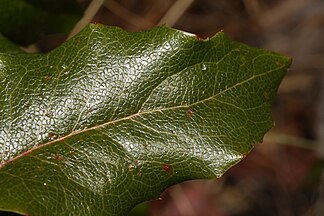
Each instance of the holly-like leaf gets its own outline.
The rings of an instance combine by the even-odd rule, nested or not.
[[[0,53],[0,209],[31,215],[126,215],[131,208],[142,201],[157,198],[166,187],[190,179],[220,177],[224,172],[243,158],[252,149],[254,144],[261,142],[265,132],[272,127],[270,104],[274,98],[279,84],[291,62],[290,58],[260,49],[252,48],[230,40],[221,32],[210,39],[202,40],[193,35],[164,27],[158,27],[142,33],[129,33],[115,27],[105,27],[101,25],[90,25],[75,37],[46,55],[32,55],[21,53]]]
[[[13,41],[24,45],[30,43],[34,42],[44,35],[54,33],[68,33],[74,25],[80,18],[82,13],[78,7],[75,0],[0,0],[0,32],[8,38]]]

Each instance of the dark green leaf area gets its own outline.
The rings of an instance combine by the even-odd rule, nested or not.
[[[0,32],[12,41],[24,45],[35,42],[41,37],[47,34],[60,33],[66,33],[70,31],[74,25],[81,17],[81,12],[75,0],[0,0]]]
[[[17,44],[15,44],[10,41],[4,36],[0,33],[0,53],[15,54],[24,53],[24,51],[18,47],[15,45]]]
[[[168,186],[191,179],[220,177],[225,171],[243,158],[272,126],[270,107],[280,82],[290,64],[289,58],[263,50],[248,47],[230,40],[221,32],[210,39],[202,40],[183,32],[163,27],[158,27],[142,33],[129,33],[118,28],[99,25],[90,25],[74,38],[46,55],[36,55],[0,53],[0,200],[0,208],[31,215],[124,215],[138,203],[155,198]]]

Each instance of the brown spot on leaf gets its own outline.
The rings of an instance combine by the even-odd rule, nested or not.
[[[192,118],[193,114],[193,112],[189,107],[186,112],[187,117]]]
[[[163,164],[162,168],[164,172],[171,174],[172,172],[172,166],[169,164]]]
[[[47,110],[45,110],[45,116],[49,118],[52,118],[52,113]]]
[[[53,78],[51,76],[44,76],[44,81],[49,81]]]
[[[51,132],[49,134],[48,132],[48,137],[52,140],[57,138],[57,135],[55,133]]]
[[[58,162],[62,162],[66,160],[65,157],[59,154],[57,154],[54,156],[54,160]]]
[[[132,170],[133,170],[131,164],[129,163],[127,163],[127,168],[130,173]]]
[[[138,166],[139,165],[139,161],[137,160],[134,161],[135,166]]]

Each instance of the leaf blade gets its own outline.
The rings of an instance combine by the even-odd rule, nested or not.
[[[230,40],[221,32],[211,39],[202,41],[181,32],[163,27],[159,27],[143,33],[129,33],[116,28],[107,28],[100,25],[91,25],[66,44],[46,55],[30,56],[1,55],[0,60],[18,62],[14,72],[2,70],[8,80],[21,80],[17,83],[0,83],[5,91],[0,89],[1,118],[6,124],[0,125],[0,131],[10,131],[10,127],[26,134],[18,146],[23,148],[9,149],[15,145],[14,132],[0,135],[1,142],[0,190],[5,196],[0,197],[0,208],[38,215],[64,215],[69,208],[69,214],[100,215],[124,215],[137,203],[156,197],[168,186],[189,179],[218,177],[244,157],[272,126],[269,103],[274,99],[278,86],[290,63],[289,58],[262,50],[248,47]],[[17,104],[28,104],[18,111],[13,108]],[[14,191],[15,185],[20,185],[20,195]],[[28,202],[28,196],[36,197],[34,201]],[[17,126],[26,125],[25,129]],[[49,194],[44,193],[45,188]]]

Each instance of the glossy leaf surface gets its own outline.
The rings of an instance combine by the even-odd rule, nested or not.
[[[69,41],[46,55],[30,55],[22,53],[0,53],[0,209],[32,215],[125,215],[137,203],[157,197],[168,186],[191,179],[220,177],[227,169],[237,163],[252,149],[254,144],[261,142],[265,132],[272,127],[270,104],[274,98],[279,84],[290,64],[290,59],[280,55],[233,42],[220,32],[210,39],[204,40],[183,32],[163,27],[158,27],[142,33],[129,33],[118,28],[99,25],[90,25]]]

